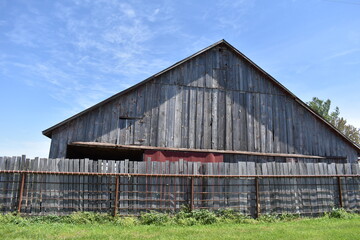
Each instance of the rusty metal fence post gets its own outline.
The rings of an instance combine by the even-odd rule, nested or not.
[[[191,187],[190,202],[190,210],[193,211],[194,209],[194,177],[191,177]]]
[[[256,218],[259,218],[260,214],[260,202],[259,187],[259,178],[257,177],[255,177],[255,187],[256,203]]]
[[[339,200],[339,204],[340,208],[343,208],[342,192],[341,180],[340,176],[337,177],[338,188]]]
[[[119,177],[117,174],[116,178],[115,187],[115,192],[114,205],[113,216],[115,217],[117,214],[118,209],[119,193]]]
[[[22,201],[24,189],[25,183],[26,173],[23,173],[21,174],[20,185],[18,197],[18,201],[17,212],[20,213],[21,213]]]

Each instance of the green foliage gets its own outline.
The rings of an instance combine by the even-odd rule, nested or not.
[[[311,108],[320,115],[351,140],[355,143],[359,145],[360,145],[360,129],[357,128],[349,124],[347,124],[347,120],[346,120],[342,117],[340,117],[340,112],[338,107],[336,107],[334,111],[330,112],[331,102],[329,99],[325,101],[315,97],[311,100],[313,101],[307,102],[310,108]]]
[[[52,215],[47,215],[43,216],[36,216],[28,218],[25,218],[32,223],[58,223],[63,222],[65,217],[64,216]]]
[[[121,226],[126,227],[128,227],[135,226],[140,224],[139,219],[136,217],[118,217],[114,218],[114,223]]]
[[[168,214],[155,212],[152,211],[152,212],[142,214],[139,218],[140,223],[146,225],[152,225],[150,224],[159,225],[165,225],[169,223],[170,221],[170,217]]]
[[[235,219],[237,214],[239,213],[235,211],[235,210],[227,208],[223,209],[219,209],[215,212],[217,217],[231,219]]]
[[[188,209],[184,209],[174,215],[174,222],[179,225],[185,226],[200,225],[205,225],[217,223],[252,223],[257,222],[248,216],[241,214],[241,213],[231,209],[220,209],[214,212],[209,211],[204,209],[200,210],[189,211]]]
[[[192,212],[187,209],[182,209],[181,211],[175,214],[174,218],[174,222],[179,225],[186,226],[190,226],[197,225],[198,223],[198,222],[193,216]]]
[[[329,99],[325,101],[320,99],[316,97],[313,97],[312,101],[306,103],[309,105],[310,109],[311,108],[329,122],[331,123],[332,119],[337,118],[339,115],[339,109],[337,106],[334,112],[329,113],[331,104],[331,100],[329,100]]]
[[[114,219],[111,215],[107,214],[88,212],[75,212],[73,213],[65,216],[51,215],[39,216],[23,218],[32,223],[61,223],[82,224],[98,224],[109,223],[114,221]]]
[[[253,223],[252,219],[248,216],[241,213],[232,209],[220,209],[216,211],[216,214],[219,219],[219,221],[226,223]]]
[[[174,215],[174,222],[177,224],[185,226],[200,225],[205,225],[212,224],[218,222],[218,219],[215,213],[204,209],[191,211],[184,209]]]
[[[233,224],[256,224],[282,222],[288,222],[301,218],[298,214],[283,213],[281,214],[266,214],[260,215],[258,219],[253,219],[237,211],[230,209],[222,209],[214,212],[202,209],[191,211],[185,208],[173,215],[166,213],[153,212],[143,213],[140,217],[130,216],[125,217],[119,216],[114,217],[108,214],[95,213],[89,212],[76,212],[66,216],[49,215],[45,216],[29,217],[22,217],[17,214],[0,214],[0,224],[12,224],[20,226],[27,226],[33,224],[53,224],[55,223],[81,225],[92,225],[105,224],[116,225],[126,227],[131,227],[139,225],[155,225],[159,226],[170,225],[174,226],[176,225],[183,226],[206,225],[218,223]],[[323,219],[331,219],[335,218],[340,219],[345,219],[360,218],[359,214],[347,212],[345,209],[334,209],[330,212],[325,214]]]
[[[260,215],[258,219],[256,219],[260,222],[269,222],[267,223],[276,222],[293,221],[293,220],[301,218],[299,214],[286,213],[282,213],[280,214],[268,214]]]
[[[0,214],[0,224],[13,224],[21,226],[24,226],[28,224],[30,222],[27,219],[23,218],[19,215],[15,213],[10,213],[6,214]]]
[[[347,219],[351,219],[359,216],[358,215],[358,214],[353,213],[349,212],[344,209],[340,208],[334,208],[331,212],[325,213],[324,217],[326,218],[330,218]]]
[[[75,212],[71,214],[62,218],[62,222],[68,223],[79,224],[95,224],[93,223],[99,224],[108,223],[113,221],[113,217],[111,215],[107,214],[98,213],[88,212]]]
[[[185,216],[187,215],[183,213],[179,213],[178,215],[177,213],[174,219],[174,221],[177,225],[186,226],[190,226],[197,225],[199,224],[197,220],[193,217],[191,215],[189,216]]]
[[[193,218],[197,220],[199,223],[200,224],[204,224],[204,225],[216,223],[218,220],[214,212],[211,212],[207,210],[202,209],[200,210],[195,210],[191,212]]]
[[[263,222],[269,223],[278,222],[279,220],[278,215],[274,214],[264,214],[262,215],[261,215],[256,219],[260,222],[265,223]]]
[[[301,218],[300,214],[284,213],[281,214],[277,216],[280,221],[290,221],[294,220],[299,219]]]

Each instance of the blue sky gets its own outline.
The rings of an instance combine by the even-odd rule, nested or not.
[[[60,0],[0,0],[0,79],[1,83],[0,102],[0,156],[21,155],[47,157],[50,141],[41,131],[126,88],[137,83],[182,59],[222,39],[226,40],[256,63],[304,101],[309,101],[314,96],[324,99],[331,99],[333,106],[338,106],[343,117],[356,127],[360,128],[360,0],[276,0],[172,1]]]

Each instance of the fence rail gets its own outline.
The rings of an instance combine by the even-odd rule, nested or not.
[[[152,210],[173,212],[177,211],[183,206],[187,206],[192,209],[212,209],[231,208],[237,210],[244,214],[256,217],[262,214],[287,212],[308,215],[313,215],[330,211],[334,207],[341,207],[354,211],[360,212],[360,177],[359,164],[294,163],[263,163],[257,164],[249,162],[229,163],[188,163],[183,161],[171,163],[167,162],[95,161],[90,160],[48,159],[0,158],[0,212],[7,212],[17,211],[25,215],[66,214],[76,211],[92,211],[126,215],[137,215],[144,211]]]

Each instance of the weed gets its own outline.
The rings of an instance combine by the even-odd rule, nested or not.
[[[331,212],[325,213],[324,217],[326,218],[330,218],[347,219],[351,219],[357,217],[355,216],[359,216],[357,214],[349,212],[342,208],[333,208]]]
[[[118,217],[114,218],[114,223],[119,225],[121,226],[128,227],[135,226],[140,224],[139,219],[136,217]]]
[[[62,222],[66,223],[81,224],[90,224],[95,223],[99,224],[111,222],[113,221],[112,216],[108,214],[97,213],[89,212],[75,212],[71,214],[62,218]]]
[[[198,224],[197,220],[193,217],[192,211],[187,210],[189,209],[184,208],[179,212],[175,214],[174,218],[174,222],[179,225],[186,226],[191,226],[196,225]]]
[[[44,216],[33,216],[26,219],[33,223],[58,223],[63,221],[64,217],[65,216],[51,215],[48,215]]]
[[[205,224],[204,225],[216,223],[218,220],[214,212],[209,212],[211,211],[200,209],[202,210],[195,210],[191,212],[191,217],[192,217],[201,224]]]
[[[261,215],[256,219],[260,222],[264,222],[268,223],[277,222],[279,221],[278,215],[276,214],[265,214]]]
[[[215,212],[217,216],[221,222],[230,223],[245,223],[248,219],[249,221],[250,217],[232,209],[220,209]]]
[[[175,223],[180,225],[189,226],[200,224],[204,225],[211,224],[218,222],[218,219],[215,213],[207,210],[202,210],[204,209],[198,210],[190,211],[186,209],[183,210],[175,214],[174,219]]]
[[[169,223],[170,221],[170,217],[169,215],[164,213],[160,213],[152,211],[152,212],[142,214],[139,218],[140,223],[146,225],[154,224],[155,225],[165,225]]]
[[[15,224],[20,226],[24,226],[28,224],[30,222],[27,219],[23,218],[19,215],[15,213],[9,213],[7,214],[0,214],[0,223],[5,224],[12,223],[10,224]]]
[[[300,214],[284,213],[279,214],[281,215],[277,215],[277,218],[281,221],[291,221],[297,219],[301,218],[300,217]]]
[[[120,216],[114,217],[108,214],[95,213],[89,212],[75,212],[66,216],[62,216],[52,215],[32,217],[22,217],[16,213],[0,214],[0,224],[12,224],[20,226],[27,226],[32,223],[45,223],[50,224],[54,223],[77,224],[110,224],[128,227],[139,225],[156,225],[160,226],[165,225],[178,225],[182,226],[205,225],[217,223],[236,224],[246,224],[271,223],[283,221],[292,221],[300,218],[300,214],[281,213],[283,214],[266,214],[262,215],[257,219],[253,219],[237,211],[230,209],[224,209],[213,212],[204,209],[192,211],[184,206],[181,211],[175,214],[154,212],[154,211],[142,214],[140,217],[131,216],[123,217]],[[330,219],[334,218],[339,219],[345,219],[360,218],[359,214],[348,212],[346,210],[334,208],[331,212],[324,214],[323,218]]]

